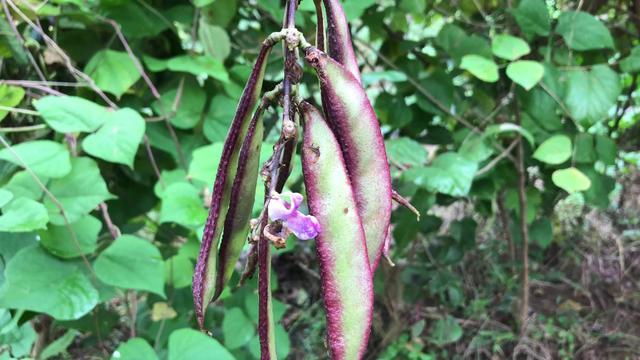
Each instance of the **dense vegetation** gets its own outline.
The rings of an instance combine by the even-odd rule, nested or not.
[[[375,311],[367,358],[387,359],[484,358],[635,358],[640,356],[640,173],[640,127],[638,77],[640,70],[640,2],[636,1],[471,0],[451,1],[402,0],[343,0],[365,88],[381,123],[395,188],[421,212],[420,218],[402,206],[393,211],[390,261],[382,261],[375,275]],[[191,289],[192,278],[222,145],[263,38],[281,29],[285,5],[278,0],[0,0],[0,278],[0,358],[259,359],[257,282],[255,277],[235,288],[248,255],[243,254],[229,285],[205,315],[207,334],[198,331]],[[327,358],[326,327],[314,241],[302,242],[290,237],[284,249],[273,249],[272,287],[276,345],[279,359]],[[267,108],[260,163],[267,161],[280,135],[282,111]],[[314,43],[317,11],[312,0],[300,1],[295,26]],[[283,53],[278,45],[269,57],[263,90],[269,91],[283,80]],[[309,102],[320,105],[318,81],[312,68],[305,65],[297,93]],[[304,194],[300,158],[296,154],[286,189]],[[253,215],[261,212],[265,190],[259,180]]]

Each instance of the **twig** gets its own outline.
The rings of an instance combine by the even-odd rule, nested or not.
[[[96,85],[94,80],[85,73],[76,68],[73,64],[71,59],[61,47],[52,39],[51,39],[41,27],[32,21],[14,4],[12,0],[2,0],[4,4],[5,2],[30,26],[41,35],[46,44],[57,52],[59,56],[63,59],[66,66],[70,73],[77,79],[79,78],[87,82],[90,88],[103,99],[103,101],[111,107],[115,109],[117,108],[116,104]]]
[[[95,280],[96,276],[87,258],[83,252],[76,234],[69,221],[63,206],[59,201],[47,188],[38,176],[21,157],[1,135],[0,138],[0,143],[9,151],[36,183],[38,186],[53,203],[59,211],[75,245],[85,265]]]
[[[518,137],[503,151],[497,156],[488,163],[482,168],[476,172],[475,177],[479,177],[483,175],[494,168],[497,164],[499,162],[510,154],[510,153],[521,140],[521,137]]]
[[[0,111],[5,111],[14,113],[18,113],[28,115],[35,116],[39,116],[39,113],[36,111],[26,109],[10,107],[6,106],[0,105]]]
[[[99,205],[103,218],[111,235],[115,241],[118,237],[119,237],[121,233],[118,227],[114,225],[109,214],[108,209],[108,208],[105,202],[103,202],[99,204]]]
[[[36,125],[35,125],[16,127],[0,128],[0,133],[9,133],[22,132],[26,132],[45,129],[47,128],[47,124],[38,124]]]
[[[521,139],[522,135],[518,133],[518,147],[516,165],[518,176],[519,220],[519,225],[522,238],[521,252],[522,254],[522,290],[520,316],[520,332],[522,337],[525,333],[529,308],[529,261],[528,257],[529,235],[527,223],[527,207],[526,184],[526,171],[524,165],[524,151]],[[521,124],[520,110],[518,104],[517,99],[514,99],[513,106],[517,125],[520,126]]]
[[[6,0],[2,0],[2,4],[5,15],[10,26],[16,37],[20,42],[25,51],[25,52],[38,76],[42,81],[46,81],[46,77],[40,68],[33,55],[27,47],[24,39],[18,30],[16,26],[9,10],[7,6]]]
[[[499,216],[502,228],[503,235],[508,245],[509,253],[510,260],[512,264],[511,268],[514,275],[516,273],[515,264],[516,258],[515,247],[509,228],[509,223],[508,214],[505,206],[504,199],[504,191],[500,191],[498,195],[496,200],[498,211]]]

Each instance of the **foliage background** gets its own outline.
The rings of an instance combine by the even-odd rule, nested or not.
[[[392,266],[382,265],[376,276],[376,310],[369,357],[382,359],[497,358],[532,356],[538,358],[634,358],[640,349],[639,255],[638,94],[640,6],[637,1],[345,0],[363,73],[363,81],[382,123],[396,188],[423,212],[419,222],[406,208],[394,211]],[[226,291],[206,319],[212,338],[195,331],[190,284],[217,159],[238,99],[261,40],[280,26],[283,10],[279,0],[50,0],[4,0],[0,26],[0,129],[4,147],[0,154],[0,358],[249,359],[258,358],[256,280],[240,289]],[[292,241],[274,257],[274,306],[279,356],[294,359],[325,358],[323,314],[313,244]],[[312,40],[316,24],[312,0],[302,0],[296,21],[299,28]],[[264,88],[271,89],[282,77],[282,54],[273,51]],[[268,111],[266,143],[273,143],[278,136],[278,112]],[[319,102],[314,75],[306,70],[301,93]],[[301,192],[300,166],[297,161],[288,188]],[[271,146],[263,146],[265,161]]]

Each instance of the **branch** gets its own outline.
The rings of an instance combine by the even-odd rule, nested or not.
[[[16,37],[24,49],[27,56],[38,76],[42,81],[46,81],[46,77],[40,68],[32,54],[26,45],[24,39],[18,30],[16,26],[9,10],[7,6],[6,0],[2,0],[2,4],[5,15],[10,26]]]

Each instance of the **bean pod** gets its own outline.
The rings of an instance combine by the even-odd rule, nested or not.
[[[320,268],[324,303],[327,317],[327,337],[332,359],[360,359],[365,352],[370,330],[373,307],[373,287],[363,227],[357,208],[356,199],[347,172],[341,149],[336,139],[319,111],[312,106],[303,102],[300,106],[304,120],[304,132],[302,150],[302,165],[310,212],[318,220],[321,230],[316,239],[316,245]]]
[[[323,105],[342,150],[348,173],[354,190],[359,212],[364,226],[371,269],[375,270],[380,259],[390,223],[392,191],[390,174],[384,142],[377,118],[363,88],[351,72],[314,46],[307,49],[305,58],[317,72],[324,101]]]

